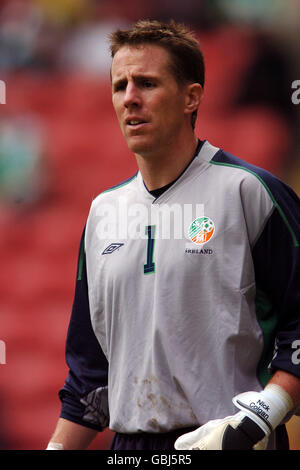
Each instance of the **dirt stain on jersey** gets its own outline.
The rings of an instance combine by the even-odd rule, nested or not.
[[[153,418],[149,420],[147,424],[152,428],[156,430],[160,431],[161,429],[156,419],[154,418]]]

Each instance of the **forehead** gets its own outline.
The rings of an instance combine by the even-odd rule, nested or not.
[[[113,58],[111,70],[112,78],[116,79],[124,75],[131,74],[139,74],[160,75],[170,73],[171,58],[169,52],[160,46],[149,44],[143,44],[135,46],[124,46],[120,48]]]

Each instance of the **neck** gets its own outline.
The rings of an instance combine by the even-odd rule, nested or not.
[[[187,140],[180,143],[176,140],[176,144],[169,144],[166,149],[161,149],[158,151],[154,151],[145,155],[135,154],[138,166],[147,189],[150,191],[160,188],[172,182],[182,173],[193,157],[198,143],[198,139],[193,133],[192,137]]]

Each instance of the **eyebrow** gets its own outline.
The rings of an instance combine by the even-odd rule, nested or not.
[[[144,80],[153,80],[157,82],[159,79],[158,77],[152,74],[143,73],[139,73],[132,76],[134,82],[138,83]],[[112,80],[112,76],[111,79],[111,84],[114,90],[118,86],[126,84],[128,82],[127,78],[123,78],[117,79],[114,83]]]

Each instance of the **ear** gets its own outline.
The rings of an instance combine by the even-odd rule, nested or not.
[[[202,100],[203,94],[203,87],[198,83],[194,83],[187,85],[186,91],[185,104],[185,112],[186,114],[190,114],[197,110]]]

